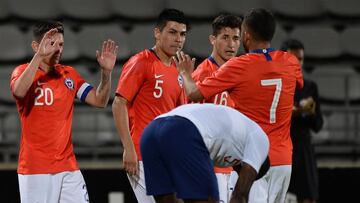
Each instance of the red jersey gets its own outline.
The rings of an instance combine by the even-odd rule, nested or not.
[[[216,62],[213,57],[210,56],[201,63],[192,74],[192,78],[196,81],[202,81],[206,78],[212,75],[219,67],[219,66]],[[234,103],[232,99],[230,97],[228,91],[224,91],[212,96],[208,99],[203,101],[203,103],[210,103],[232,107],[234,107]],[[216,173],[226,173],[228,174],[232,172],[234,168],[230,167],[222,168],[218,167],[214,167],[215,174]]]
[[[259,49],[245,55],[231,59],[226,63],[212,76],[199,83],[198,86],[202,94],[205,98],[209,98],[214,95],[227,89],[235,104],[235,108],[259,124],[269,137],[270,145],[270,149],[269,154],[271,165],[288,165],[292,163],[292,144],[290,136],[290,128],[294,94],[296,87],[302,88],[303,84],[303,79],[300,66],[298,60],[291,54],[281,51],[275,51],[271,49]]]
[[[145,50],[128,59],[130,60],[124,65],[120,78],[116,92],[116,95],[124,97],[129,103],[129,112],[131,112],[131,124],[130,129],[133,142],[135,146],[136,152],[139,160],[141,160],[140,147],[140,141],[141,135],[145,127],[156,117],[161,114],[165,113],[182,104],[186,103],[186,98],[185,93],[182,87],[183,82],[181,77],[178,74],[175,64],[168,66],[162,63],[160,59],[156,55],[154,51],[150,50]]]
[[[18,168],[17,170],[19,174],[49,174],[67,171],[73,171],[79,169],[73,150],[71,129],[72,129],[73,102],[76,96],[83,101],[84,101],[92,87],[84,81],[78,73],[71,67],[57,64],[53,73],[46,74],[42,69],[38,69],[32,84],[24,98],[16,98],[16,102],[22,128]],[[19,78],[29,64],[25,64],[17,67],[13,72],[11,77],[10,86],[12,93],[15,81]]]

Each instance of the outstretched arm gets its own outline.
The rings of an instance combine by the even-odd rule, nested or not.
[[[230,201],[230,203],[247,203],[250,190],[251,187],[256,178],[257,174],[256,170],[251,166],[248,164],[244,162],[242,166],[240,167],[236,167],[235,165],[234,170],[238,173],[239,177],[238,179]]]
[[[37,47],[36,53],[34,55],[31,61],[25,70],[17,80],[15,81],[13,89],[13,93],[16,97],[21,98],[23,98],[27,93],[32,84],[37,70],[43,60],[54,53],[59,50],[58,42],[54,37],[57,32],[57,28],[54,28],[45,33],[42,39]],[[36,43],[38,42],[34,42],[32,43]]]
[[[106,107],[107,104],[109,99],[111,86],[111,74],[115,64],[118,50],[118,46],[115,43],[115,42],[109,39],[109,40],[103,42],[101,54],[97,49],[96,54],[97,60],[100,66],[101,70],[101,79],[97,89],[96,90],[91,90],[85,100],[88,104],[99,107]]]
[[[204,98],[197,86],[191,75],[193,71],[195,62],[195,58],[191,59],[189,55],[185,55],[181,50],[179,53],[178,51],[176,57],[172,57],[175,62],[179,73],[183,79],[184,83],[185,91],[189,99],[190,100],[196,102],[202,101]]]
[[[120,96],[116,96],[113,102],[112,107],[113,116],[117,130],[124,148],[123,157],[123,166],[125,170],[126,171],[131,175],[137,175],[138,173],[138,161],[134,145],[130,135],[129,124],[129,119],[127,107],[127,103],[128,103],[126,99]]]

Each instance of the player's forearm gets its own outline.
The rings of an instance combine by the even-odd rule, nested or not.
[[[195,81],[192,78],[190,74],[182,74],[182,77],[184,81],[184,85],[186,94],[189,99],[190,100],[194,102],[198,102],[203,100],[204,98],[200,91],[196,85]]]
[[[106,107],[106,106],[108,103],[110,95],[111,83],[111,71],[107,71],[101,70],[101,79],[98,87],[96,91],[96,103],[97,103],[99,107]]]
[[[31,61],[25,70],[17,80],[15,81],[14,86],[13,93],[16,97],[21,98],[23,98],[27,93],[32,84],[38,68],[42,60],[42,59],[39,55],[35,54]]]
[[[254,168],[253,168],[249,165],[247,163],[243,163],[243,165],[238,173],[239,177],[232,195],[230,203],[241,202],[248,202],[248,198],[251,186],[256,178],[257,174]],[[236,171],[235,167],[234,168]]]
[[[116,128],[118,132],[120,139],[125,150],[130,151],[128,150],[134,149],[134,145],[131,138],[130,134],[129,125],[128,113],[127,108],[127,103],[125,99],[119,97],[115,97],[115,98],[112,105],[112,110]]]

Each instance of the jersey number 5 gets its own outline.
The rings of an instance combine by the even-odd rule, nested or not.
[[[162,80],[156,80],[155,83],[156,81],[154,89],[153,96],[158,99],[159,98],[162,96],[163,90],[161,86],[159,85],[161,84],[165,81]]]
[[[265,80],[261,80],[261,85],[264,86],[269,86],[274,85],[276,86],[272,102],[270,109],[270,121],[269,121],[271,124],[276,123],[276,109],[278,105],[279,100],[282,88],[282,79],[269,79]]]

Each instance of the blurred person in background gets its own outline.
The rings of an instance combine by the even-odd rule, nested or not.
[[[125,63],[119,80],[115,98],[113,102],[112,109],[116,127],[124,148],[123,157],[123,166],[127,174],[130,183],[137,199],[141,203],[146,203],[155,202],[154,198],[146,194],[143,166],[140,151],[140,141],[141,135],[145,127],[157,116],[167,112],[180,105],[186,103],[186,96],[182,86],[182,79],[179,75],[172,57],[183,48],[185,42],[187,31],[187,20],[181,11],[174,9],[165,9],[160,13],[154,30],[155,46],[150,49],[147,49],[133,56]]]
[[[10,88],[15,99],[21,123],[22,132],[17,172],[18,176],[21,202],[26,203],[40,202],[45,203],[82,203],[89,202],[88,193],[84,179],[80,171],[73,151],[72,138],[72,122],[75,97],[92,106],[104,108],[108,104],[112,71],[115,64],[118,48],[113,40],[104,41],[100,52],[96,50],[96,57],[101,69],[101,78],[99,86],[96,90],[78,74],[73,67],[59,64],[64,47],[64,29],[61,22],[39,22],[34,27],[34,39],[31,44],[35,54],[30,62],[16,67],[11,75]]]
[[[205,78],[210,76],[227,61],[237,55],[240,45],[240,30],[242,21],[240,17],[234,15],[224,14],[215,18],[212,24],[212,33],[209,37],[209,40],[213,48],[211,55],[200,64],[192,74],[194,81],[203,81]],[[214,170],[218,183],[220,202],[226,203],[230,201],[231,194],[234,189],[237,177],[237,174],[234,172],[232,167],[224,167],[226,168],[215,167]],[[204,101],[204,103],[210,103],[232,107],[234,107],[234,103],[231,99],[228,92],[224,90],[224,92],[219,93]]]
[[[314,203],[319,197],[319,189],[317,165],[314,151],[314,147],[311,142],[311,131],[315,132],[315,133],[320,131],[323,125],[323,119],[320,107],[318,91],[316,83],[308,79],[304,79],[304,86],[302,90],[296,90],[294,100],[294,107],[291,126],[291,137],[293,144],[293,161],[291,179],[289,188],[289,192],[294,193],[297,197],[298,203]],[[304,47],[302,43],[295,39],[290,39],[283,42],[281,46],[281,50],[286,51],[294,55],[299,61],[302,67],[304,63]]]

